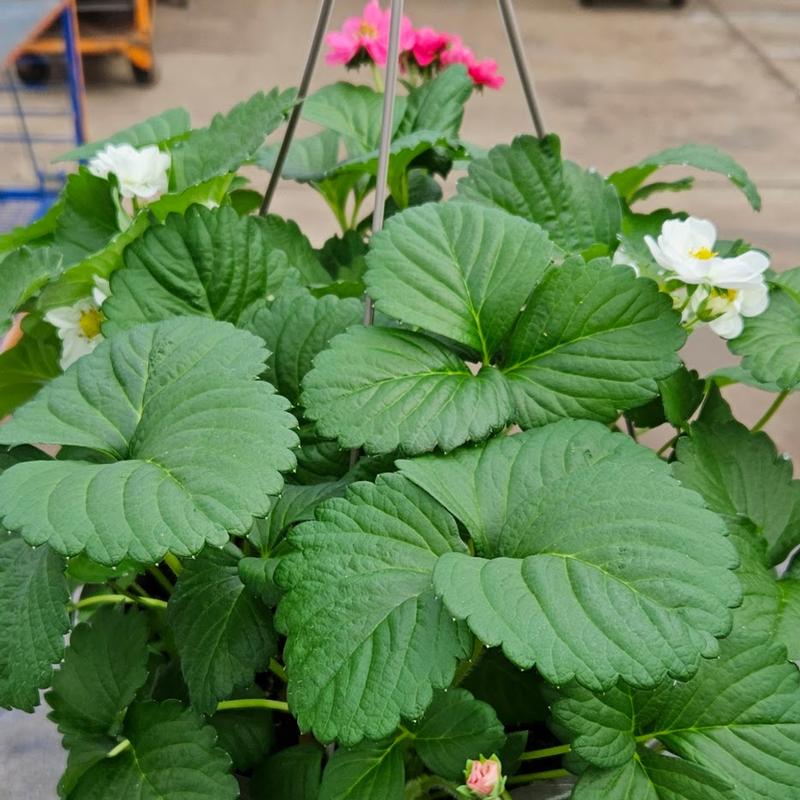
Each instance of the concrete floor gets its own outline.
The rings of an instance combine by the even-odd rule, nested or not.
[[[763,193],[764,211],[754,215],[742,195],[721,178],[698,176],[697,189],[685,198],[687,211],[715,220],[723,237],[742,237],[769,251],[778,270],[798,265],[800,255],[800,0],[690,0],[682,11],[671,10],[660,0],[649,2],[597,0],[594,8],[584,9],[574,0],[517,0],[518,13],[548,127],[562,136],[566,156],[607,173],[660,149],[689,141],[713,143],[727,150],[745,165]],[[297,85],[318,0],[190,0],[189,8],[158,6],[156,44],[160,80],[154,87],[140,88],[132,83],[127,65],[116,60],[86,64],[90,136],[101,137],[170,106],[187,106],[196,124],[206,124],[213,115],[261,88]],[[501,92],[487,92],[470,103],[463,131],[465,139],[489,147],[531,127],[492,0],[409,0],[407,7],[416,24],[438,26],[461,34],[480,57],[496,57],[509,80]],[[39,787],[6,795],[11,775],[19,771],[21,728],[6,714],[0,724],[0,794],[16,799],[52,800],[58,767],[49,739],[42,739],[40,761],[46,773]],[[315,242],[321,242],[335,228],[327,210],[314,194],[287,182],[278,196],[273,210],[297,220]],[[800,462],[800,393],[787,402],[767,428],[780,447]],[[687,347],[687,360],[704,371],[734,360],[716,337],[700,332]],[[747,388],[733,388],[728,394],[744,422],[754,422],[772,398]],[[362,0],[339,0],[333,24],[361,8]],[[314,84],[345,78],[345,71],[320,64]],[[6,147],[0,160],[2,175],[21,169],[17,156]],[[662,202],[685,203],[683,198],[662,196]]]

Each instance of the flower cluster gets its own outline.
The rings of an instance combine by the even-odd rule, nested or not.
[[[769,258],[761,251],[751,250],[729,257],[721,257],[717,249],[717,235],[715,227],[710,221],[690,217],[685,220],[673,219],[665,221],[657,240],[650,236],[645,237],[645,241],[654,259],[661,269],[661,276],[667,289],[682,312],[684,325],[691,328],[700,323],[708,323],[712,330],[725,339],[737,338],[743,330],[743,318],[756,316],[766,310],[769,302],[768,289],[763,275],[769,266]]]
[[[401,24],[399,47],[403,69],[426,76],[431,76],[453,64],[464,64],[476,86],[498,89],[504,84],[504,77],[498,73],[497,63],[492,59],[478,60],[470,48],[466,47],[458,36],[426,27],[415,29],[409,17],[403,17]],[[362,12],[361,16],[348,18],[344,23],[341,30],[329,33],[326,38],[329,49],[326,59],[329,64],[342,64],[352,69],[366,63],[383,67],[387,62],[390,21],[390,11],[382,8],[377,0],[369,0]]]

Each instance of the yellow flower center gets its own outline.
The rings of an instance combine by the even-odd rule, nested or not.
[[[79,321],[79,326],[82,332],[87,338],[92,339],[100,334],[100,327],[104,318],[101,312],[97,309],[92,308],[82,312]]]
[[[713,251],[709,248],[704,246],[691,251],[690,250],[690,255],[695,258],[701,260],[709,260],[717,256],[719,254],[717,252]]]
[[[729,302],[733,302],[736,298],[739,290],[733,289],[724,290],[724,295]]]
[[[359,35],[370,38],[376,38],[378,34],[377,28],[371,24],[365,21],[362,21],[359,30]]]

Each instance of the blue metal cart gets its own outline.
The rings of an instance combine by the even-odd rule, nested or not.
[[[84,89],[74,0],[1,0],[0,5],[0,161],[7,168],[0,171],[0,233],[27,224],[45,213],[57,197],[65,177],[63,172],[54,169],[50,163],[53,156],[85,141]],[[37,36],[47,29],[56,30],[63,39],[63,86],[55,87],[53,82],[36,82],[36,62],[22,52]]]

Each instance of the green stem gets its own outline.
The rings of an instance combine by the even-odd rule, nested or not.
[[[273,658],[271,658],[268,666],[269,670],[285,683],[288,682],[288,677],[286,672],[283,666]]]
[[[113,758],[132,747],[131,743],[128,739],[124,739],[107,753],[106,756],[108,758]]]
[[[784,390],[778,395],[760,419],[754,425],[751,430],[754,432],[760,431],[770,420],[779,409],[791,392],[788,390]]]
[[[179,559],[168,551],[165,555],[163,560],[177,578],[182,572],[182,565]]]
[[[148,567],[148,571],[162,588],[169,594],[171,594],[173,590],[173,585],[164,574],[157,566],[153,565],[153,566]]]
[[[382,75],[378,66],[372,61],[371,66],[372,74],[376,89],[379,93],[383,93],[385,91],[385,87]]]
[[[565,754],[571,751],[571,746],[567,744],[557,746],[524,752],[520,757],[521,760],[536,760]]]
[[[535,781],[546,780],[553,778],[565,777],[571,774],[566,770],[560,769],[551,770],[512,776],[507,779],[507,783],[514,785],[530,783]]]
[[[117,594],[102,594],[88,597],[70,605],[72,610],[77,610],[95,605],[110,604],[126,604],[124,603],[137,604],[146,607],[161,609],[165,609],[167,605],[166,601],[148,597],[139,597],[133,598],[125,595]]]
[[[274,710],[286,713],[290,713],[288,703],[281,701],[266,699],[238,699],[219,702],[215,711],[220,711],[246,709],[251,709]]]

